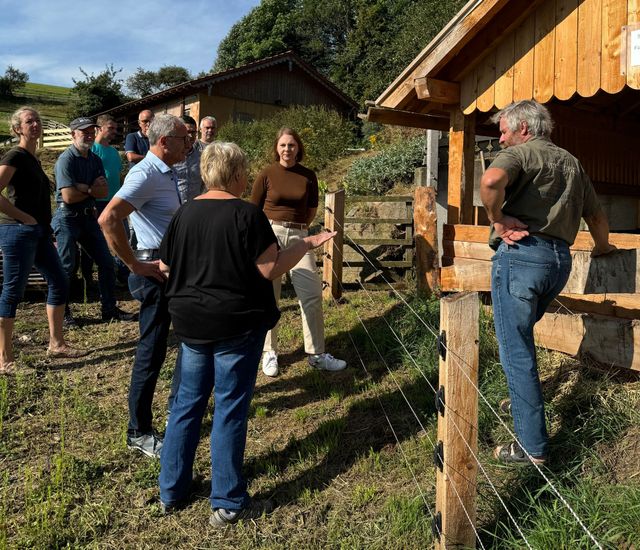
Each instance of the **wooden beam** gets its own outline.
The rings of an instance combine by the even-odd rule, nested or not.
[[[449,127],[449,121],[445,118],[399,110],[373,107],[369,107],[366,115],[358,114],[359,118],[371,122],[383,124],[419,128],[430,129],[442,131],[448,131]]]
[[[473,219],[473,206],[475,135],[475,114],[466,116],[458,109],[452,109],[450,119],[449,142],[448,200],[448,223],[452,224],[463,223],[471,223]]]
[[[490,228],[487,226],[480,226],[460,224],[445,224],[443,227],[443,239],[453,241],[462,241],[484,243],[488,242]],[[621,249],[633,249],[640,248],[640,234],[611,233],[609,239],[611,243]],[[578,250],[591,251],[594,245],[594,243],[588,231],[579,231],[573,244],[570,250]]]
[[[534,327],[534,332],[536,344],[542,347],[559,351],[575,356],[587,356],[601,363],[640,371],[640,320],[622,320],[586,315],[571,315],[547,313]]]
[[[465,7],[457,15],[426,47],[405,69],[379,97],[375,103],[390,108],[405,108],[406,103],[415,93],[414,83],[416,78],[433,75],[461,50],[472,38],[476,36],[497,13],[506,5],[515,0],[486,0],[471,8]],[[540,0],[528,0],[536,3]]]
[[[618,294],[639,292],[640,282],[640,269],[636,249],[632,250],[622,250],[606,256],[595,258],[590,258],[589,253],[582,251],[572,251],[573,267],[570,276],[564,288],[562,293],[577,294]],[[443,291],[460,291],[464,290],[485,291],[490,290],[491,276],[491,262],[481,259],[453,258],[453,264],[442,268],[440,285]],[[452,262],[443,260],[443,264]]]
[[[428,77],[424,77],[415,79],[415,86],[417,97],[423,100],[429,100],[447,105],[458,105],[460,102],[460,84],[457,82],[449,82]]]
[[[345,194],[344,189],[333,193],[327,193],[325,199],[325,228],[329,231],[337,231],[337,235],[331,240],[324,244],[323,279],[323,296],[326,300],[332,297],[337,300],[341,298],[342,294],[343,245],[344,237],[344,216]]]
[[[414,218],[416,258],[417,285],[420,292],[430,295],[439,291],[438,237],[437,224],[437,216],[436,212],[437,206],[436,198],[437,194],[436,189],[432,187],[416,187],[413,213]]]
[[[441,299],[440,330],[445,336],[446,353],[439,357],[439,385],[444,391],[441,410],[438,415],[438,439],[442,446],[442,459],[436,470],[436,517],[440,514],[441,520],[435,547],[439,550],[450,550],[462,548],[475,548],[476,495],[477,472],[478,416],[479,318],[479,301],[477,293],[463,293]]]

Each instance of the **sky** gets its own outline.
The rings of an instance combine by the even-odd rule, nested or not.
[[[83,2],[68,0],[0,0],[0,75],[10,65],[28,73],[30,82],[73,87],[73,79],[83,79],[79,66],[88,73],[98,74],[111,64],[122,71],[119,75],[123,80],[132,75],[138,67],[154,71],[165,65],[177,65],[185,67],[195,76],[201,71],[209,71],[214,63],[219,42],[226,36],[231,27],[261,1],[256,0],[96,0]]]

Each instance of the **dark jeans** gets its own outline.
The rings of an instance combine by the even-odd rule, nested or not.
[[[171,321],[168,309],[168,302],[164,292],[165,284],[153,279],[131,274],[128,281],[130,291],[133,297],[140,302],[139,323],[140,336],[133,366],[128,400],[129,404],[129,417],[128,434],[135,436],[150,433],[152,429],[152,402],[159,373],[166,357],[167,341]],[[176,364],[176,371],[180,366]]]
[[[93,266],[93,260],[85,251],[81,251],[80,258],[80,262],[82,277],[89,282],[92,278]],[[121,282],[127,281],[129,274],[129,270],[125,264],[117,256],[113,256],[113,260],[115,265],[117,280]],[[96,201],[97,216],[99,217],[107,206],[108,201]],[[128,241],[130,238],[130,234],[128,220],[129,219],[125,218],[123,224]]]
[[[44,277],[48,285],[47,304],[53,306],[62,305],[66,303],[68,296],[68,281],[53,243],[49,228],[41,225],[7,224],[0,224],[0,248],[3,254],[3,277],[2,292],[0,296],[0,318],[15,318],[17,306],[23,296],[28,280],[29,273],[34,266]]]
[[[98,266],[98,280],[103,314],[113,311],[116,306],[115,293],[115,275],[112,257],[95,216],[65,208],[59,208],[55,212],[52,222],[52,226],[57,243],[58,252],[64,269],[70,281],[75,275],[77,243],[91,256]]]
[[[206,345],[181,344],[181,378],[177,394],[172,408],[161,454],[160,497],[165,504],[175,504],[187,498],[192,478],[193,463],[199,439],[202,420],[210,395],[214,392],[215,407],[211,432],[211,472],[212,478],[210,499],[211,507],[232,510],[239,510],[247,506],[250,500],[247,490],[247,484],[242,474],[242,467],[246,442],[249,405],[253,394],[258,366],[266,333],[264,329],[256,329],[239,336]]]
[[[568,245],[560,240],[549,240],[529,235],[514,245],[501,244],[492,260],[492,298],[496,333],[499,346],[500,359],[508,382],[515,432],[520,444],[532,457],[545,457],[547,453],[547,432],[545,422],[544,403],[537,365],[533,328],[552,301],[564,288],[571,270],[571,258]]]

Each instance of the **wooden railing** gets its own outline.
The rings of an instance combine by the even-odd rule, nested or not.
[[[325,284],[325,297],[332,295],[337,299],[341,294],[343,267],[368,267],[378,274],[382,274],[388,282],[401,282],[403,273],[413,268],[414,264],[413,215],[413,196],[352,196],[345,199],[344,191],[327,194],[325,209],[325,228],[338,231],[338,237],[326,245],[323,261],[323,280]],[[402,217],[384,218],[369,216],[344,217],[345,203],[349,205],[361,203],[405,203],[406,215]],[[394,225],[404,231],[404,238],[367,238],[354,235],[348,231],[351,224]],[[364,249],[371,246],[390,247],[404,247],[403,260],[380,260],[378,252]],[[362,256],[362,260],[343,261],[343,245],[347,245]]]

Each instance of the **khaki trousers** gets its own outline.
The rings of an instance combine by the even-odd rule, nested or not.
[[[323,311],[322,298],[322,283],[317,271],[315,254],[309,250],[300,261],[289,271],[294,289],[300,305],[304,338],[304,349],[307,354],[319,354],[325,352]],[[281,248],[285,248],[308,235],[308,231],[284,227],[272,224],[272,228],[277,238]],[[265,340],[264,351],[272,351],[277,353],[277,341],[278,325],[268,332]],[[280,301],[282,277],[273,281],[273,285],[276,303]]]

